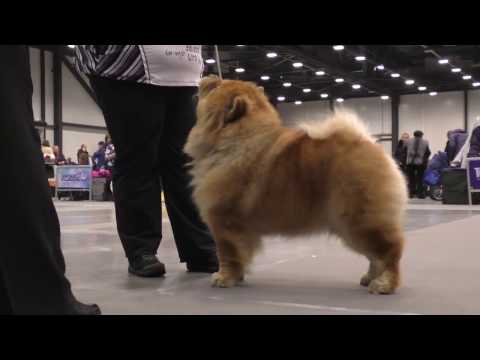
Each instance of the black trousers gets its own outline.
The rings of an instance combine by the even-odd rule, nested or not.
[[[60,231],[58,219],[52,200],[41,150],[39,135],[33,124],[32,97],[33,88],[30,73],[28,50],[26,46],[1,46],[0,47],[0,160],[2,167],[0,178],[1,199],[0,204],[0,299],[0,314],[74,314],[74,300],[69,281],[65,276],[65,262],[60,246]]]
[[[407,170],[410,196],[414,196],[416,195],[420,197],[425,197],[425,190],[423,182],[424,172],[425,174],[426,166],[424,165],[415,165],[411,164],[407,166]]]
[[[194,99],[197,89],[193,87],[163,87],[108,79],[92,76],[90,80],[104,114],[107,126],[116,150],[116,157],[113,174],[114,197],[118,231],[127,257],[130,261],[138,256],[146,254],[156,254],[162,237],[162,219],[161,192],[163,188],[168,215],[170,219],[179,256],[181,262],[203,261],[216,255],[214,241],[207,227],[202,221],[193,202],[187,165],[190,160],[182,150],[190,131],[196,120]]]

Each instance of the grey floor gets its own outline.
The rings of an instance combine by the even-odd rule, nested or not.
[[[164,236],[158,256],[167,265],[167,276],[161,279],[141,279],[127,274],[127,263],[115,230],[115,221],[112,203],[57,201],[56,206],[61,220],[63,245],[68,267],[68,274],[77,297],[83,301],[99,303],[105,314],[318,314],[350,315],[359,314],[480,314],[480,239],[478,232],[480,225],[480,206],[447,206],[428,200],[414,200],[409,205],[406,228],[408,240],[402,264],[403,268],[404,286],[391,296],[372,296],[357,283],[367,267],[367,260],[344,248],[336,239],[319,236],[299,239],[266,239],[264,251],[258,255],[244,285],[229,289],[210,288],[208,275],[186,273],[184,265],[179,263],[168,218],[164,217]]]

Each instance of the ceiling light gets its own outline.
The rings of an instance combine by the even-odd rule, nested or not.
[[[278,96],[277,99],[279,101],[284,101],[285,99],[285,97],[283,96]]]
[[[392,78],[396,78],[400,77],[400,74],[399,73],[393,73],[390,75]]]
[[[301,105],[302,103],[302,101],[295,101],[295,105]]]
[[[274,52],[270,52],[265,55],[269,58],[274,58],[278,56],[278,54]]]
[[[437,92],[430,92],[429,95],[432,96],[436,96],[437,94]]]
[[[352,87],[354,89],[360,89],[361,87],[361,85],[359,84],[353,84]]]
[[[425,86],[419,86],[418,89],[420,91],[424,91],[428,88]]]
[[[389,96],[387,95],[382,95],[381,98],[383,100],[388,100],[389,98]]]
[[[410,79],[409,79],[405,81],[405,84],[410,85],[412,85],[416,82],[414,80]]]
[[[464,75],[462,78],[465,80],[469,80],[473,77],[470,75]]]
[[[461,68],[453,68],[450,70],[454,73],[457,73],[462,71]]]
[[[344,79],[342,78],[337,78],[336,77],[335,82],[339,83],[343,83],[344,81]]]
[[[244,47],[246,45],[235,45],[238,47]]]
[[[270,76],[266,75],[262,75],[264,76],[261,76],[261,80],[262,80],[266,81],[270,79]]]
[[[442,59],[438,60],[438,63],[441,64],[448,64],[449,62],[449,60],[447,59]]]
[[[294,66],[292,67],[299,68],[303,66],[303,63],[300,62],[296,62],[292,64]]]
[[[328,94],[327,93],[323,93],[319,96],[321,96],[321,98],[328,98]]]
[[[240,73],[246,72],[245,71],[245,69],[243,68],[237,68],[236,67],[235,72]]]
[[[344,50],[344,46],[342,45],[334,45],[333,48],[335,51],[339,51]]]
[[[311,91],[311,89],[310,88],[307,88],[303,89],[303,92],[306,93],[310,93]]]
[[[475,87],[476,87],[480,86],[480,82],[474,82],[471,84]]]
[[[356,56],[355,59],[357,61],[365,61],[366,59],[366,57],[364,56]]]
[[[66,45],[70,48],[75,48],[75,45]]]
[[[336,101],[340,103],[341,103],[345,100],[342,98],[337,98]]]
[[[374,68],[377,70],[384,70],[385,69],[384,65],[380,64],[382,65],[378,65]]]
[[[325,72],[324,71],[318,71],[315,73],[317,76],[321,76],[325,75]]]
[[[287,87],[291,87],[292,85],[293,84],[289,82],[286,82],[282,84],[284,85],[282,86]]]
[[[209,58],[210,59],[206,59],[205,62],[209,64],[212,64],[216,62],[215,59]]]

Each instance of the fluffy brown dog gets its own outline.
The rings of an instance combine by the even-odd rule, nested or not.
[[[399,286],[400,278],[399,265],[404,241],[402,221],[407,195],[405,180],[390,156],[378,145],[374,143],[363,126],[354,116],[338,113],[328,120],[294,129],[283,127],[277,112],[271,105],[261,89],[252,83],[208,77],[200,83],[197,123],[189,135],[185,150],[193,159],[192,166],[194,198],[202,217],[209,226],[217,243],[220,266],[220,271],[212,276],[213,286],[230,287],[243,280],[246,269],[261,242],[261,236],[278,234],[291,236],[327,232],[338,235],[348,247],[368,258],[370,262],[369,270],[360,281],[372,293],[390,294]]]

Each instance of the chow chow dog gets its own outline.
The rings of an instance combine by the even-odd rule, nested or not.
[[[338,236],[347,247],[367,257],[369,264],[368,272],[360,279],[360,284],[367,287],[371,294],[392,294],[401,282],[399,265],[404,244],[403,218],[407,197],[405,180],[393,160],[369,135],[365,127],[353,114],[335,113],[326,121],[303,124],[296,128],[283,127],[278,113],[268,100],[262,89],[250,82],[226,80],[211,76],[203,79],[199,87],[196,124],[189,135],[184,150],[192,159],[191,168],[193,197],[202,218],[208,225],[216,241],[220,266],[219,271],[212,276],[212,286],[231,287],[243,280],[246,269],[260,246],[262,236],[271,235],[297,236],[320,233],[329,233]]]

